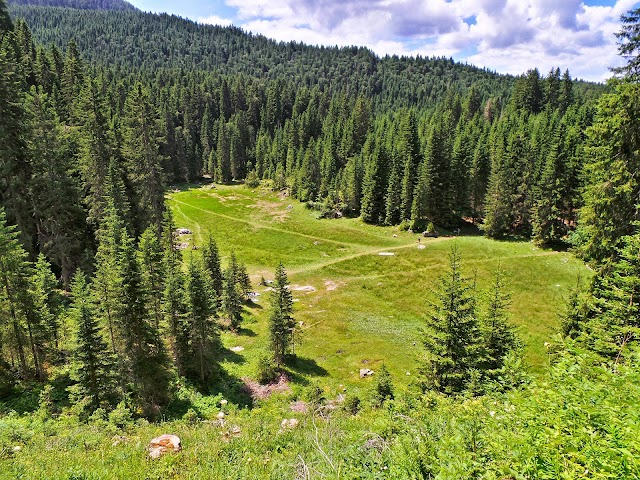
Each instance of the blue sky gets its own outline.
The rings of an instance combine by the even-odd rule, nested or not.
[[[168,12],[201,22],[224,25],[233,24],[274,39],[303,41],[310,44],[367,46],[380,55],[390,54],[451,56],[458,61],[464,61],[504,73],[519,74],[534,66],[546,73],[551,67],[568,68],[574,77],[600,81],[609,77],[609,67],[619,64],[614,33],[620,29],[619,15],[640,6],[639,0],[183,0],[179,1],[155,0],[128,0],[144,11]]]

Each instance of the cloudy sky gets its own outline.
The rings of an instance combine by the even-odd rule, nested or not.
[[[379,55],[389,54],[435,56],[446,56],[503,73],[519,74],[535,66],[544,74],[552,67],[569,68],[573,77],[599,81],[610,77],[608,68],[618,64],[615,33],[620,29],[619,15],[640,6],[639,0],[179,0],[128,0],[144,11],[169,12],[201,22],[224,25],[232,24],[277,40],[296,40],[310,44],[367,46]]]

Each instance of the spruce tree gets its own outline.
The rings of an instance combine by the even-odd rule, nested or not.
[[[144,232],[140,239],[138,247],[138,255],[142,278],[144,288],[147,294],[147,310],[152,313],[154,328],[159,330],[161,323],[162,315],[162,300],[165,287],[164,283],[163,260],[163,252],[161,243],[160,243],[158,230],[155,224],[151,224]]]
[[[169,330],[171,353],[179,375],[184,375],[186,371],[188,341],[184,331],[184,318],[186,314],[184,287],[185,280],[181,262],[181,254],[178,248],[174,232],[175,230],[171,209],[165,211],[162,234],[164,289],[162,299],[162,310],[164,318]]]
[[[386,152],[381,146],[377,146],[369,161],[363,182],[363,195],[361,212],[363,221],[374,224],[380,224],[384,223],[386,215],[385,194],[387,189],[388,173],[388,160]]]
[[[70,156],[70,144],[56,116],[50,97],[41,90],[33,87],[25,102],[29,123],[29,138],[28,145],[33,167],[37,173],[30,182],[34,218],[36,226],[38,244],[42,253],[60,269],[63,285],[68,288],[73,273],[77,267],[87,242],[85,214],[81,204],[81,194],[69,172],[73,171]]]
[[[71,389],[75,402],[79,402],[86,398],[88,402],[88,407],[91,412],[100,407],[104,408],[113,406],[119,395],[117,385],[115,381],[115,360],[107,344],[101,334],[101,328],[94,308],[89,286],[83,273],[79,273],[74,276],[71,291],[72,298],[71,311],[71,317],[75,325],[72,372],[72,378],[76,383]]]
[[[634,230],[633,222],[639,218],[638,203],[640,196],[640,182],[636,175],[640,168],[640,158],[636,153],[640,147],[640,140],[636,134],[640,129],[640,83],[621,83],[615,86],[615,92],[602,96],[599,101],[597,114],[594,123],[587,131],[587,146],[585,152],[588,160],[585,166],[586,184],[583,194],[584,205],[580,211],[578,233],[576,237],[579,253],[585,258],[603,261],[616,256],[622,237],[632,234]]]
[[[448,394],[460,393],[468,387],[482,360],[482,340],[476,305],[474,284],[462,276],[460,268],[460,255],[456,246],[449,254],[449,270],[440,277],[436,293],[437,299],[428,313],[423,343],[426,350],[425,364],[421,368],[426,387]]]
[[[217,335],[214,319],[216,307],[213,291],[212,283],[201,261],[192,254],[189,261],[186,278],[185,289],[185,301],[187,312],[184,324],[184,328],[188,339],[189,351],[187,376],[200,384],[202,388],[206,387],[211,380],[216,370],[215,357],[219,341]]]
[[[216,241],[209,232],[206,244],[202,247],[202,255],[205,267],[210,277],[212,285],[217,301],[221,299],[223,291],[223,276],[222,272],[219,252]]]
[[[498,370],[504,366],[506,356],[518,347],[518,339],[514,327],[508,321],[508,308],[510,304],[511,295],[506,290],[506,284],[504,272],[499,268],[495,275],[494,281],[487,295],[487,305],[482,320],[481,327],[483,343],[484,357],[482,364],[483,374],[493,379],[496,375]]]
[[[269,327],[270,349],[274,361],[278,367],[282,365],[289,348],[293,346],[295,321],[292,315],[293,311],[293,298],[290,290],[286,270],[281,262],[276,268],[273,286],[273,290],[271,294],[271,310],[269,318]]]
[[[166,403],[169,395],[169,382],[167,358],[159,331],[152,322],[151,313],[146,309],[149,293],[144,286],[133,239],[125,235],[120,250],[120,257],[122,288],[121,309],[117,325],[123,340],[122,363],[122,372],[128,382],[128,389],[135,401],[147,415],[156,415],[158,407]]]
[[[112,353],[117,356],[122,347],[119,337],[116,323],[121,314],[123,293],[121,264],[120,263],[122,246],[126,232],[120,216],[115,207],[113,200],[109,197],[101,227],[97,233],[98,245],[95,261],[95,271],[91,287],[97,306],[97,314],[107,329]]]
[[[30,373],[25,350],[28,346],[31,351],[34,368],[38,379],[44,379],[44,372],[41,359],[44,336],[43,327],[39,319],[32,294],[32,265],[27,259],[27,254],[18,239],[19,235],[16,228],[7,224],[6,216],[4,209],[0,208],[0,310],[9,313],[0,317],[9,331],[13,348],[19,362],[19,374],[26,378]]]
[[[164,174],[162,170],[163,160],[161,156],[159,147],[161,142],[159,116],[152,104],[148,92],[141,84],[137,83],[133,86],[125,102],[122,154],[126,163],[131,183],[135,197],[137,210],[140,216],[137,223],[139,227],[144,228],[152,224],[159,230],[162,221],[164,208]]]
[[[235,331],[239,328],[242,321],[242,298],[236,280],[236,269],[231,265],[224,271],[223,278],[223,292],[221,301],[222,311],[226,319],[229,321],[231,329]]]

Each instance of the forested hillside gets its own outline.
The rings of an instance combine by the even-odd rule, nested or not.
[[[25,5],[36,6],[59,7],[88,10],[137,10],[134,6],[123,0],[10,0],[8,5]]]
[[[606,87],[574,81],[569,71],[532,69],[515,79],[441,59],[379,58],[364,48],[325,48],[279,43],[232,28],[204,26],[175,17],[137,12],[7,5],[0,0],[0,399],[0,411],[22,411],[0,419],[0,461],[10,463],[13,476],[41,468],[31,455],[38,451],[75,457],[73,468],[57,457],[54,468],[64,477],[86,476],[78,442],[51,449],[70,424],[92,453],[98,437],[137,428],[148,434],[148,421],[179,415],[194,439],[200,418],[215,419],[215,451],[246,475],[311,476],[310,471],[356,477],[387,470],[397,478],[508,476],[522,471],[531,478],[573,478],[596,470],[609,479],[639,474],[636,412],[639,264],[637,159],[640,98],[636,71],[638,10],[624,17],[620,51],[632,59]],[[216,194],[216,185],[257,190],[255,207],[273,222],[266,226],[225,213],[184,205],[214,218],[237,221],[251,243],[254,229],[264,228],[278,238],[289,232],[274,221],[300,208],[294,228],[323,217],[327,237],[295,231],[306,243],[281,243],[307,261],[319,254],[323,267],[362,260],[367,268],[352,266],[344,280],[361,275],[372,306],[382,294],[389,273],[374,262],[410,247],[414,254],[430,248],[412,236],[481,231],[490,238],[532,240],[538,246],[574,250],[592,264],[594,279],[572,294],[566,309],[556,294],[563,329],[548,346],[548,375],[532,380],[523,367],[519,336],[509,320],[510,287],[499,267],[488,290],[480,294],[479,277],[463,276],[464,260],[454,244],[447,264],[420,265],[436,282],[425,315],[406,389],[398,392],[385,365],[381,363],[366,407],[358,394],[327,399],[331,386],[310,384],[308,378],[328,375],[315,359],[297,359],[294,350],[300,329],[285,265],[273,264],[273,280],[259,279],[270,299],[259,330],[256,380],[233,378],[222,365],[223,356],[241,364],[245,357],[222,347],[222,334],[240,340],[247,309],[254,292],[247,266],[232,252],[223,260],[215,240],[216,226],[184,242],[166,198],[194,185],[212,184],[195,195],[234,205],[238,198]],[[246,389],[274,388],[286,381],[298,382],[289,400],[305,404],[299,458],[289,452],[295,437],[286,418],[276,436],[261,426],[268,411],[238,413],[251,402]],[[376,324],[374,312],[365,319],[370,337],[400,329],[392,311]],[[251,436],[239,446],[240,426],[225,424],[225,410],[242,417]],[[525,261],[537,247],[525,244],[513,258]],[[421,256],[397,267],[407,279]],[[519,286],[544,277],[534,265],[531,277],[515,279]],[[139,467],[128,450],[123,478]],[[216,468],[193,461],[200,474],[221,474]],[[290,415],[289,401],[279,406],[276,399],[266,407]],[[117,436],[113,447],[135,448],[128,438]],[[339,282],[323,279],[327,292],[339,289]],[[339,449],[325,453],[339,429]],[[474,262],[485,262],[493,249],[487,246]],[[292,196],[284,214],[273,206]],[[249,250],[264,256],[268,248],[253,244]],[[224,387],[233,403],[214,395]],[[74,7],[106,5],[79,1]],[[340,234],[331,227],[349,221]],[[561,261],[552,249],[542,254]]]

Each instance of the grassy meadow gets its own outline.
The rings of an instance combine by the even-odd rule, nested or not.
[[[232,250],[246,264],[258,297],[254,307],[245,308],[245,328],[238,334],[223,334],[225,348],[241,347],[245,350],[228,355],[224,365],[230,374],[237,376],[251,375],[256,354],[266,345],[269,298],[267,287],[259,285],[261,278],[271,279],[276,265],[281,260],[286,267],[296,303],[295,318],[303,326],[296,352],[299,358],[294,370],[304,384],[311,379],[327,385],[359,384],[359,368],[376,369],[383,361],[400,383],[408,383],[415,372],[416,360],[421,350],[421,328],[440,275],[447,266],[450,249],[456,244],[461,253],[463,270],[468,277],[475,277],[480,291],[487,289],[498,267],[505,271],[512,296],[511,320],[519,326],[527,361],[535,372],[545,361],[545,344],[558,328],[560,312],[570,290],[579,277],[588,278],[589,270],[569,253],[540,249],[528,242],[490,240],[478,235],[427,239],[395,228],[366,225],[358,219],[318,219],[317,214],[296,201],[263,189],[216,185],[175,191],[168,196],[177,227],[190,229],[194,234],[180,237],[183,243],[199,245],[210,232],[218,244],[224,263]]]
[[[161,421],[150,423],[121,408],[81,421],[72,408],[54,413],[32,393],[30,401],[36,409],[21,415],[0,404],[0,479],[181,479],[444,478],[580,478],[587,468],[601,468],[602,458],[619,458],[608,439],[590,435],[593,412],[626,441],[636,437],[633,429],[617,429],[620,404],[634,412],[640,394],[633,380],[633,368],[623,375],[581,373],[579,363],[568,369],[543,368],[548,361],[545,345],[557,329],[561,307],[578,276],[589,277],[589,270],[569,253],[538,249],[528,242],[492,241],[477,235],[417,240],[417,235],[388,228],[368,226],[356,219],[321,220],[303,205],[265,189],[250,190],[242,186],[207,186],[171,192],[168,199],[178,228],[189,228],[193,234],[180,236],[187,256],[211,233],[217,241],[225,264],[232,250],[247,265],[258,301],[244,310],[244,327],[237,333],[222,331],[224,384],[216,396],[201,395],[188,385],[175,385],[175,397]],[[424,395],[411,388],[421,350],[421,328],[440,275],[447,266],[447,255],[454,244],[460,249],[464,273],[475,277],[480,291],[486,289],[499,265],[507,273],[512,294],[511,318],[519,327],[527,362],[536,375],[530,387],[501,394],[456,400],[432,393]],[[258,358],[266,347],[269,293],[260,278],[270,279],[279,260],[287,267],[295,302],[295,317],[302,325],[296,348],[297,360],[288,365],[290,384],[247,409],[238,393],[239,379],[254,376]],[[376,378],[359,379],[359,368],[378,369],[383,361],[391,372],[396,398],[380,407],[371,401]],[[149,439],[168,432],[181,437],[183,451],[153,460],[147,456]],[[631,453],[610,468],[637,469]],[[359,409],[347,408],[356,397],[360,402]],[[577,406],[568,412],[567,398]],[[587,441],[590,447],[577,457]]]

